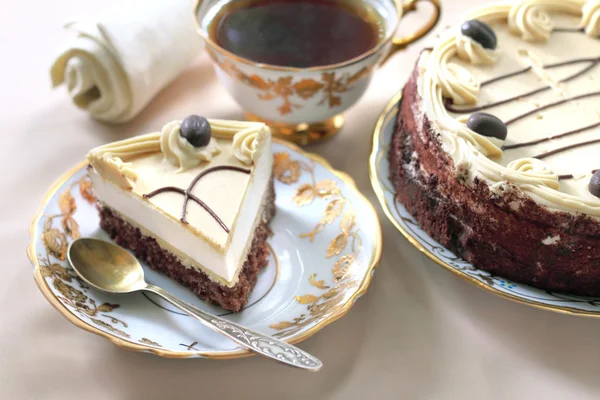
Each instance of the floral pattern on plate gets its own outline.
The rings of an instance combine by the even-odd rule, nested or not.
[[[270,263],[260,275],[247,307],[241,313],[233,314],[199,300],[193,293],[144,265],[146,279],[200,308],[293,343],[302,341],[347,312],[357,298],[366,291],[381,256],[381,228],[374,208],[356,188],[351,178],[343,173],[333,170],[323,158],[307,153],[292,145],[277,141],[274,145],[274,168],[277,214],[270,226],[276,234],[269,241],[271,252]],[[150,352],[161,356],[181,358],[188,357],[231,358],[250,354],[227,339],[196,322],[153,295],[138,293],[126,296],[109,295],[90,288],[78,278],[66,261],[66,252],[69,244],[79,237],[95,237],[109,241],[108,237],[99,227],[99,219],[84,162],[64,175],[50,188],[30,228],[31,240],[28,255],[34,265],[34,278],[42,293],[56,309],[78,327],[103,336],[119,346],[134,350]]]

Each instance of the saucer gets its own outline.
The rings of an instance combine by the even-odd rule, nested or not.
[[[231,313],[202,301],[186,288],[144,266],[147,281],[202,309],[291,343],[298,343],[347,313],[358,297],[365,293],[381,257],[382,245],[381,228],[375,209],[358,190],[349,175],[332,169],[325,159],[280,141],[273,143],[276,201],[277,213],[271,224],[274,235],[269,241],[271,252],[270,263],[259,275],[257,284],[251,295],[247,306],[239,313]],[[68,244],[78,237],[92,237],[111,240],[99,227],[99,218],[86,170],[87,162],[82,162],[63,175],[48,191],[30,228],[31,242],[27,253],[34,266],[34,277],[39,289],[56,310],[78,327],[106,338],[118,346],[173,358],[199,357],[214,358],[233,358],[251,354],[231,341],[194,320],[152,294],[138,293],[120,296],[102,293],[89,287],[77,277],[65,259]]]
[[[389,165],[388,154],[392,137],[395,130],[398,108],[402,93],[400,92],[390,101],[379,118],[374,130],[373,145],[369,163],[371,182],[383,209],[390,221],[406,238],[416,248],[438,264],[451,272],[476,286],[503,297],[517,302],[539,308],[567,314],[594,317],[600,317],[600,298],[585,297],[546,291],[511,281],[476,268],[471,264],[463,260],[434,240],[424,231],[420,227],[417,221],[410,215],[406,209],[396,198],[393,185],[389,178]]]

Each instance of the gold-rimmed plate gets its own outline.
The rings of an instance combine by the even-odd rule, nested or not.
[[[371,181],[380,203],[386,215],[395,227],[420,251],[438,264],[451,272],[476,286],[508,299],[535,307],[562,313],[592,317],[600,317],[600,298],[592,298],[551,292],[542,290],[508,280],[479,269],[457,256],[430,237],[427,233],[422,230],[417,222],[397,199],[393,185],[389,178],[389,163],[388,156],[391,140],[395,130],[401,93],[398,93],[387,105],[380,116],[374,129],[373,142],[369,163]]]
[[[185,288],[144,266],[147,280],[162,287],[200,308],[292,343],[300,342],[347,313],[356,299],[366,292],[374,271],[380,260],[382,248],[381,227],[374,208],[358,190],[350,176],[333,169],[322,157],[304,152],[296,146],[277,141],[273,145],[275,163],[274,167],[277,214],[271,224],[274,234],[269,243],[272,251],[270,263],[260,275],[247,307],[240,313],[232,314],[203,302]],[[30,229],[31,239],[28,255],[34,266],[34,278],[43,295],[61,314],[78,327],[107,338],[116,345],[132,350],[150,352],[164,357],[179,358],[191,357],[232,358],[250,354],[222,336],[204,327],[156,297],[140,293],[125,296],[109,295],[96,291],[77,278],[65,259],[68,243],[79,237],[94,237],[110,240],[99,227],[99,219],[84,162],[64,174],[48,191]]]

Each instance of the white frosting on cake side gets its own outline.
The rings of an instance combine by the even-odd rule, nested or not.
[[[485,49],[471,39],[462,35],[460,29],[452,28],[442,33],[431,51],[424,53],[419,62],[419,93],[423,100],[425,114],[432,123],[445,151],[453,158],[458,175],[468,174],[467,182],[476,178],[488,183],[493,193],[518,189],[549,209],[600,217],[600,199],[589,193],[588,186],[592,171],[600,168],[597,158],[600,148],[600,106],[600,42],[598,35],[600,20],[600,0],[520,0],[510,3],[486,6],[470,14],[465,20],[477,19],[489,24],[496,34],[498,45],[496,50]],[[466,127],[465,121],[475,111],[490,113],[501,119],[509,127],[506,141],[481,135]]]
[[[264,207],[264,201],[269,183],[272,178],[272,156],[270,131],[264,124],[248,123],[243,128],[254,130],[254,143],[250,162],[241,162],[236,155],[239,151],[232,141],[234,134],[243,123],[214,120],[209,120],[213,134],[211,141],[219,151],[212,155],[210,160],[199,160],[193,155],[184,161],[171,163],[161,145],[161,133],[153,133],[99,147],[88,154],[88,158],[93,168],[90,172],[94,189],[100,201],[117,211],[122,217],[156,238],[184,261],[184,265],[202,270],[213,279],[229,286],[234,285],[245,260]],[[174,131],[179,122],[175,121],[165,125],[162,134]],[[190,192],[190,197],[184,207],[185,190]]]

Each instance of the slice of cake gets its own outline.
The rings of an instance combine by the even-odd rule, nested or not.
[[[240,311],[247,302],[249,294],[256,282],[258,271],[267,265],[269,252],[266,240],[270,233],[268,224],[275,212],[272,172],[273,161],[270,130],[262,123],[210,120],[192,115],[181,121],[168,122],[160,131],[97,147],[88,153],[89,173],[99,203],[101,226],[118,244],[131,250],[150,266],[186,286],[201,298],[215,303],[228,310]]]

